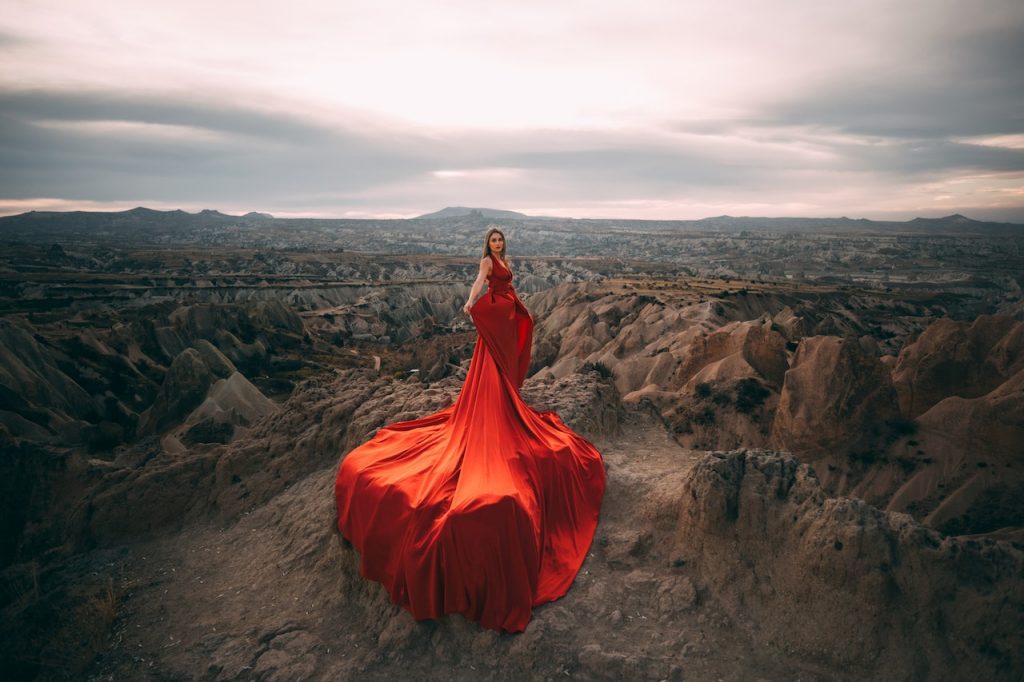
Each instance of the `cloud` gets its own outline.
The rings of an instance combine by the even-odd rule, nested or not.
[[[838,4],[797,0],[787,3],[639,2],[491,3],[443,0],[428,7],[396,2],[321,2],[298,0],[285,6],[257,0],[244,5],[183,0],[156,13],[123,0],[91,0],[66,6],[24,0],[9,3],[0,23],[0,189],[5,199],[179,205],[186,209],[228,205],[274,212],[416,214],[447,204],[571,210],[577,215],[623,210],[625,215],[703,217],[695,211],[910,216],[971,208],[1024,217],[1024,119],[1024,40],[1024,5],[1016,1],[872,0]]]
[[[458,131],[429,136],[407,129],[328,127],[287,112],[271,112],[221,104],[199,104],[149,96],[120,96],[107,93],[6,93],[0,100],[4,116],[0,139],[0,179],[10,199],[42,197],[128,203],[179,204],[188,209],[217,205],[284,213],[416,215],[439,205],[468,203],[535,210],[561,206],[575,215],[613,215],[602,211],[620,210],[649,217],[673,217],[660,211],[687,211],[677,217],[702,217],[698,209],[737,214],[744,207],[770,214],[888,211],[886,195],[905,196],[912,182],[916,193],[962,171],[1008,173],[1024,170],[1024,149],[959,142],[864,137],[795,126],[771,128],[704,126],[699,134],[672,129],[636,131],[580,130]],[[851,184],[860,188],[862,199],[840,201]],[[1003,191],[998,197],[1000,205],[1020,199]],[[933,209],[918,198],[913,211]],[[878,188],[897,182],[903,190]]]
[[[426,172],[435,165],[418,157],[413,138],[403,152],[392,138],[379,139],[370,133],[327,127],[289,115],[220,104],[185,103],[156,97],[74,92],[4,93],[0,98],[0,110],[4,111],[0,133],[0,181],[9,197],[56,196],[103,200],[121,200],[133,197],[191,202],[257,200],[318,191],[328,187],[352,193],[377,182]]]
[[[5,49],[26,46],[30,41],[14,32],[0,31],[0,49]]]
[[[1024,132],[1024,75],[1024,12],[1018,8],[1007,17],[1008,23],[994,26],[951,29],[927,46],[912,50],[894,50],[890,62],[875,69],[838,70],[801,91],[768,103],[759,111],[758,122],[767,126],[790,125],[819,126],[857,135],[912,139],[991,135],[1010,135]]]

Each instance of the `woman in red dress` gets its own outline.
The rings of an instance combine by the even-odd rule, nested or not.
[[[488,628],[516,632],[524,631],[534,607],[566,594],[591,545],[605,488],[603,459],[593,445],[564,425],[555,412],[539,412],[525,404],[518,393],[530,365],[533,319],[512,288],[503,232],[495,228],[486,234],[479,274],[464,309],[473,319],[479,333],[465,382],[454,404],[432,415],[386,426],[342,459],[335,483],[339,530],[361,554],[361,575],[384,584],[392,599],[418,619],[436,618],[456,612]],[[473,303],[486,281],[488,291]]]

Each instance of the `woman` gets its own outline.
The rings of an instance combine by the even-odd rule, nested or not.
[[[432,415],[383,427],[371,440],[351,451],[341,462],[335,485],[339,529],[361,554],[361,575],[382,583],[394,601],[420,620],[457,612],[487,628],[517,632],[524,630],[535,606],[565,595],[589,550],[605,488],[604,463],[594,446],[565,426],[554,412],[538,412],[524,403],[518,393],[529,367],[534,322],[512,287],[504,234],[494,227],[486,234],[479,273],[463,311],[471,315],[479,333],[467,376],[454,404]],[[473,303],[486,280],[488,291]]]

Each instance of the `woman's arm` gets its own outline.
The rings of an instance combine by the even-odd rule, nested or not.
[[[486,257],[481,260],[478,275],[473,285],[467,301],[462,310],[468,315],[470,314],[470,308],[482,290],[485,283],[490,273],[492,265],[490,257]]]

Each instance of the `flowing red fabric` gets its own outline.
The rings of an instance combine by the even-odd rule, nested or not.
[[[494,257],[487,291],[470,310],[479,334],[465,382],[455,404],[429,416],[385,426],[370,440],[351,451],[341,462],[335,484],[339,529],[361,554],[361,575],[384,584],[393,601],[421,620],[457,612],[487,628],[517,632],[525,629],[534,607],[566,594],[590,548],[606,486],[602,457],[593,445],[563,424],[555,412],[539,412],[525,404],[518,393],[530,364],[533,320],[511,286],[512,273]]]

